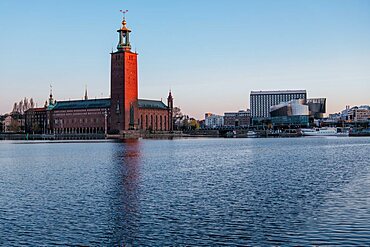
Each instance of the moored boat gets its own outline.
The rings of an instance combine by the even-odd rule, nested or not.
[[[337,128],[331,128],[327,127],[325,128],[321,128],[305,129],[301,129],[301,132],[303,136],[348,136],[348,133],[346,132],[339,132],[338,133]]]
[[[257,133],[253,131],[248,131],[247,133],[247,137],[251,138],[258,137]]]

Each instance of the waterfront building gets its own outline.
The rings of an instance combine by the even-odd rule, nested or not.
[[[273,125],[291,125],[308,126],[309,122],[309,106],[304,103],[306,103],[304,99],[299,99],[297,100],[292,100],[287,102],[283,102],[277,105],[270,107],[271,121]]]
[[[311,98],[306,100],[306,102],[309,108],[309,110],[310,116],[311,116],[315,119],[321,119],[323,118],[323,114],[326,113],[326,98]]]
[[[58,101],[53,104],[48,106],[47,113],[49,132],[57,134],[102,134],[108,132],[109,121],[110,101],[109,97],[104,99],[80,100]]]
[[[352,122],[363,122],[370,121],[370,106],[366,105],[361,105],[363,106],[355,106],[351,108],[348,105],[345,111],[344,112],[343,116],[347,121]]]
[[[268,118],[270,115],[270,107],[276,105],[280,104],[282,102],[287,102],[294,99],[302,99],[307,100],[307,95],[306,90],[284,90],[282,91],[251,91],[250,95],[250,99],[251,115],[253,119],[258,118]]]
[[[245,110],[241,110],[237,112],[225,112],[224,115],[224,126],[231,127],[246,127],[250,126],[251,122],[251,114],[249,109]]]
[[[3,132],[21,132],[24,128],[24,120],[20,114],[16,112],[11,112],[13,113],[8,114],[4,117],[3,124]]]
[[[366,105],[357,106],[351,107],[348,104],[345,109],[340,112],[331,114],[329,114],[329,119],[328,117],[327,121],[334,122],[349,122],[347,123],[354,122],[370,122],[370,106]]]
[[[26,133],[29,133],[42,134],[47,132],[47,114],[46,107],[41,107],[43,108],[31,108],[25,111],[24,113],[25,125],[25,129]]]
[[[112,132],[122,133],[127,130],[164,130],[169,131],[173,130],[172,118],[173,104],[173,98],[171,92],[168,95],[168,107],[160,100],[148,100],[138,99],[138,76],[137,53],[131,51],[130,36],[131,30],[127,27],[125,18],[123,18],[122,27],[117,31],[119,34],[119,41],[117,47],[117,51],[111,53],[111,85],[110,128]]]
[[[204,124],[206,128],[215,128],[222,127],[224,124],[224,118],[223,116],[210,113],[206,113],[205,122],[205,124]]]
[[[291,100],[287,102],[283,102],[277,105],[271,106],[270,109],[270,113],[271,117],[282,116],[289,116],[304,115],[308,116],[309,114],[309,106],[305,104],[305,100],[301,99],[297,99],[299,100]]]
[[[131,130],[136,130],[173,131],[173,98],[170,91],[167,100],[167,105],[161,100],[138,99],[138,76],[137,53],[131,51],[131,46],[129,38],[131,30],[127,28],[125,18],[123,18],[122,27],[118,30],[119,36],[117,51],[111,53],[111,98],[92,99],[88,99],[87,88],[83,100],[55,101],[50,90],[49,100],[46,103],[47,107],[44,110],[40,108],[30,110],[27,114],[27,133],[34,133],[34,128],[43,132],[59,134],[97,134],[101,133],[122,134],[126,131]],[[47,132],[44,130],[45,126],[45,115]]]

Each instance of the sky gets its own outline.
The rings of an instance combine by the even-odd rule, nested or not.
[[[133,50],[139,53],[139,97],[147,99],[166,99],[170,88],[173,93],[175,106],[179,106],[184,114],[201,119],[206,111],[218,114],[249,108],[249,96],[251,90],[307,89],[308,98],[327,97],[327,113],[338,112],[347,106],[370,104],[370,0],[364,0],[218,0],[194,0],[180,1],[158,0],[107,0],[103,1],[49,0],[0,0],[0,114],[10,112],[14,103],[26,97],[33,98],[41,107],[48,97],[51,83],[55,100],[82,99],[86,84],[90,98],[110,97],[110,52],[116,49],[118,38],[116,30],[120,28],[122,16],[119,9],[127,9],[127,25],[132,31],[130,39]]]

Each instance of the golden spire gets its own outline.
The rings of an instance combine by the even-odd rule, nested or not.
[[[125,31],[130,30],[126,27],[126,23],[127,24],[125,19],[122,20],[122,25],[121,30],[123,31]]]

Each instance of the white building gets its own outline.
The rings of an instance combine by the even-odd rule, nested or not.
[[[210,113],[207,113],[205,116],[205,127],[211,128],[215,128],[220,127],[224,125],[224,117],[222,116]]]

